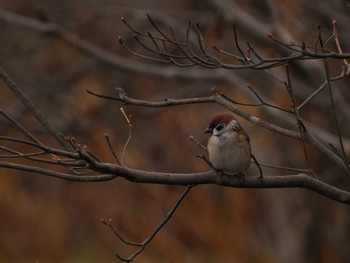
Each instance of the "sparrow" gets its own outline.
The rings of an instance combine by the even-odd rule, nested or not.
[[[209,139],[208,138],[207,148],[209,155],[209,160],[214,168],[218,171],[240,176],[244,175],[250,167],[250,162],[252,155],[249,137],[245,132],[237,120],[229,113],[221,113],[214,116],[214,117],[207,128],[205,129],[205,133],[210,133],[211,135]]]

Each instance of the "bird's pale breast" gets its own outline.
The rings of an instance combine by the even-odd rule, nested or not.
[[[238,133],[234,132],[230,132],[229,134],[220,136],[220,137],[215,136],[211,136],[208,141],[209,158],[213,166],[216,168],[233,174],[244,173],[246,172],[250,165],[250,146],[245,134]]]

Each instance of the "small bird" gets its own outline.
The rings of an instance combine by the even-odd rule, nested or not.
[[[242,128],[237,120],[229,113],[220,113],[213,118],[209,126],[205,129],[205,133],[210,133],[211,135],[208,141],[207,148],[209,155],[209,159],[214,168],[219,171],[240,176],[245,174],[249,168],[252,155],[249,137]]]

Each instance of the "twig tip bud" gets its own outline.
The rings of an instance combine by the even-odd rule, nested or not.
[[[59,159],[56,155],[52,154],[50,154],[52,160],[59,160]]]

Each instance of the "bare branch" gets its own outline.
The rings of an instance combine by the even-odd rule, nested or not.
[[[342,153],[341,157],[348,173],[350,176],[350,169],[349,162],[346,155],[342,137],[342,133],[341,133],[337,115],[335,108],[334,100],[333,97],[333,93],[331,84],[330,77],[328,62],[326,58],[323,59],[326,78],[327,87],[329,92],[329,97],[330,99],[332,112],[336,129],[339,141],[339,144],[341,148],[341,153]],[[319,35],[319,42],[324,53],[325,49],[324,45],[322,41],[321,32]]]
[[[123,90],[118,89],[119,93],[119,97],[108,96],[95,93],[91,91],[87,91],[88,93],[98,97],[114,100],[122,102],[127,105],[131,105],[147,107],[164,107],[182,105],[190,104],[207,103],[215,103],[220,105],[235,113],[249,121],[257,125],[268,129],[286,136],[299,139],[300,135],[296,132],[264,121],[255,116],[251,115],[246,112],[241,110],[234,105],[224,94],[214,92],[213,96],[207,97],[198,98],[178,99],[173,99],[167,98],[162,101],[158,102],[154,102],[143,100],[134,99],[127,96]]]
[[[62,139],[62,135],[52,126],[44,116],[38,109],[25,94],[15,83],[0,66],[0,77],[11,91],[13,92],[18,99],[25,106],[27,110],[33,114],[33,115],[39,122],[55,139],[62,147],[68,150],[70,150],[69,145]],[[22,129],[22,130],[27,136],[31,136],[29,134],[25,132],[26,131]],[[11,121],[14,123],[12,120]]]
[[[220,94],[214,91],[213,95],[209,97],[196,98],[178,99],[165,99],[164,101],[156,102],[135,99],[128,97],[122,89],[118,89],[119,93],[119,97],[115,97],[97,94],[93,92],[89,91],[87,92],[98,97],[114,100],[122,102],[127,105],[131,105],[147,107],[164,107],[180,105],[203,103],[215,103],[222,106],[254,124],[267,129],[273,132],[289,137],[297,139],[301,139],[301,136],[299,132],[292,130],[270,123],[248,113],[240,109],[229,100],[227,98],[224,94]],[[347,169],[342,159],[311,134],[309,132],[306,134],[304,134],[304,139],[309,143],[315,146],[319,151],[323,153],[327,156],[337,164]]]
[[[132,242],[127,240],[116,230],[112,224],[111,220],[110,219],[108,224],[103,218],[101,221],[110,228],[117,237],[124,243],[128,245],[133,246],[140,247],[132,253],[128,258],[125,258],[116,253],[116,257],[123,262],[133,262],[133,261],[138,255],[142,253],[147,246],[155,237],[160,231],[168,222],[172,217],[176,211],[179,206],[188,194],[192,188],[192,186],[187,186],[185,190],[180,196],[166,216],[156,228],[144,241],[140,243]]]
[[[0,161],[0,167],[11,169],[12,169],[40,174],[48,176],[71,181],[84,182],[95,182],[108,181],[113,179],[117,177],[117,175],[109,174],[102,174],[90,176],[83,176],[70,174],[66,173],[58,172],[52,170],[41,168],[34,166],[24,165],[15,163],[5,162]]]
[[[112,219],[109,219],[107,223],[104,219],[101,219],[101,222],[110,228],[115,235],[124,243],[131,246],[135,246],[139,247],[142,246],[141,243],[135,242],[130,241],[123,237],[119,232],[113,225],[112,223]]]
[[[264,58],[256,53],[254,49],[248,44],[249,49],[259,61],[255,62],[245,56],[239,44],[235,26],[234,27],[234,34],[236,47],[239,53],[239,55],[232,54],[231,52],[225,51],[214,46],[214,50],[235,58],[239,58],[240,64],[232,63],[225,63],[211,55],[206,50],[204,40],[197,24],[193,29],[197,37],[198,43],[197,49],[201,50],[201,55],[198,55],[193,52],[193,49],[189,43],[180,43],[170,36],[168,36],[154,21],[148,14],[148,19],[155,30],[161,35],[161,39],[153,37],[152,35],[140,32],[129,24],[127,24],[128,28],[140,35],[151,39],[155,46],[155,49],[151,49],[142,44],[141,40],[137,39],[140,44],[145,47],[146,50],[165,59],[165,61],[170,62],[179,67],[195,65],[211,68],[240,69],[247,69],[247,68],[259,70],[277,67],[277,66],[289,63],[296,60],[307,60],[323,58],[333,58],[342,59],[350,58],[350,54],[345,53],[319,49],[317,46],[313,47],[307,47],[304,45],[289,44],[277,39],[270,33],[267,35],[279,45],[291,51],[289,55],[284,57],[268,58]],[[159,45],[156,43],[160,40],[164,43],[168,43],[176,47],[179,52],[183,55],[181,59],[186,58],[190,63],[179,62],[174,58],[180,58],[174,54],[170,54],[161,50]],[[124,45],[132,54],[144,58],[145,56],[141,54],[137,54]]]
[[[121,165],[121,163],[115,151],[114,150],[108,135],[106,132],[105,137],[106,141],[110,151],[111,151],[112,155],[113,155],[114,159],[115,160],[117,164]]]
[[[198,141],[193,137],[195,136],[190,135],[189,134],[188,139],[194,143],[199,147],[203,149],[207,150],[207,147],[203,145]]]
[[[128,138],[124,146],[122,154],[122,158],[121,165],[124,165],[125,156],[126,152],[126,150],[130,142],[131,141],[133,128],[132,123],[132,115],[127,116],[125,112],[123,107],[121,107],[120,110],[122,113],[128,125],[129,129],[129,133]]]

